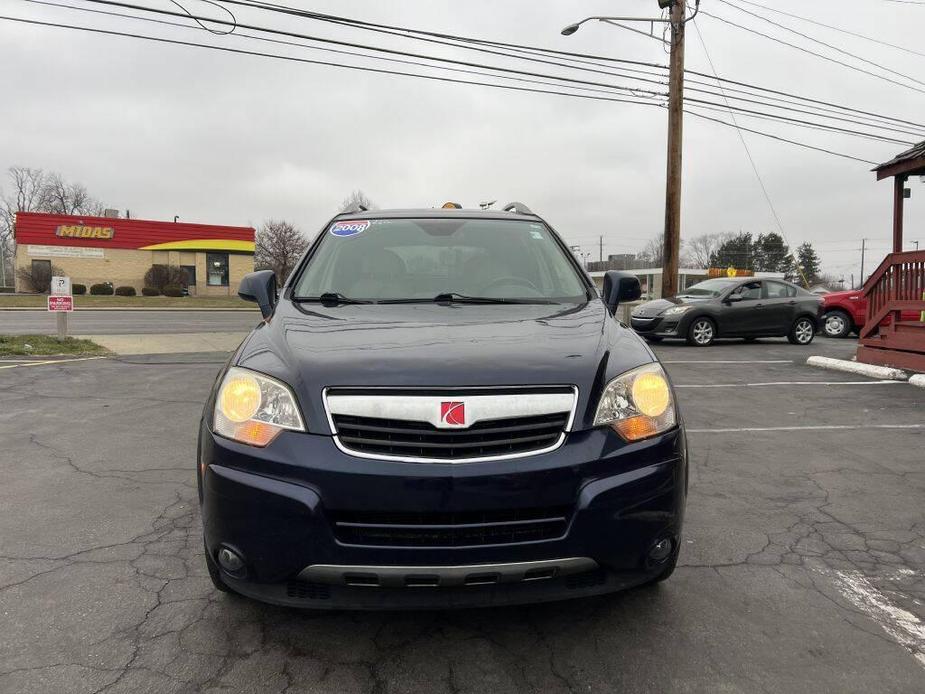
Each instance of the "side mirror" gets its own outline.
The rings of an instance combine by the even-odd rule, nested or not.
[[[272,314],[277,302],[277,283],[275,273],[271,270],[264,270],[248,274],[242,278],[238,291],[239,297],[247,301],[252,301],[258,304],[264,319],[268,319]]]
[[[724,299],[724,303],[732,303],[739,302],[743,300],[743,294],[731,294]]]
[[[638,277],[627,272],[613,271],[607,271],[604,276],[603,283],[602,298],[612,316],[621,302],[638,300],[641,295],[641,287]]]

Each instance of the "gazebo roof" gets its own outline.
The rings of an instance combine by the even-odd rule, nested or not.
[[[925,175],[925,141],[922,141],[908,150],[899,154],[889,161],[879,165],[873,169],[877,174],[877,179],[881,180],[885,178],[900,175]]]

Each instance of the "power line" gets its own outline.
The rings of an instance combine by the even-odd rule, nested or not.
[[[748,15],[759,19],[765,22],[801,37],[819,44],[844,55],[848,56],[867,64],[919,84],[925,85],[922,81],[873,61],[867,59],[811,36],[774,21],[759,14],[739,6],[727,0],[718,0],[724,4]]]
[[[310,45],[293,41],[282,40],[235,31],[236,32],[219,32],[223,36],[228,35],[270,43],[356,57],[454,72],[549,86],[559,86],[549,82],[506,75],[496,75],[488,72],[443,66],[436,66],[421,62],[373,55],[351,51]],[[44,0],[21,0],[29,3],[133,20],[198,31],[195,27],[188,24],[163,20],[124,13],[80,7]],[[610,94],[610,90],[568,85],[568,89]]]
[[[733,84],[753,89],[757,89],[784,96],[792,97],[811,102],[835,107],[865,115],[873,116],[921,128],[925,127],[925,125],[909,121],[857,109],[807,97],[801,96],[778,90],[752,85],[746,82],[734,80],[728,78],[718,77],[717,80],[726,84]],[[707,78],[714,78],[712,75],[692,70],[686,70],[687,73]],[[726,87],[727,91],[730,89]]]
[[[237,27],[273,34],[348,47],[374,51],[393,55],[434,61],[463,66],[487,69],[530,77],[538,77],[598,87],[606,87],[629,92],[646,92],[644,90],[605,83],[533,72],[519,69],[488,65],[480,63],[433,56],[349,41],[327,38],[268,28],[237,22]],[[84,0],[89,2],[120,7],[176,17],[187,16],[176,12],[113,0]],[[223,20],[199,17],[208,21],[221,24],[228,24]],[[653,95],[663,96],[663,94],[649,91]],[[234,4],[246,4],[238,1]],[[227,3],[233,0],[222,0]]]
[[[736,106],[728,106],[728,111],[736,111],[744,115],[754,115],[799,124],[810,125],[818,127],[822,127],[827,130],[860,137],[864,137],[897,144],[912,146],[915,142],[900,140],[879,135],[872,133],[854,131],[839,127],[826,125],[791,117],[757,111]],[[699,99],[685,98],[685,102],[689,102],[695,105],[702,105],[718,106],[715,103]]]
[[[548,90],[453,78],[339,63],[219,46],[126,32],[5,16],[0,16],[0,20],[29,24],[33,25],[82,31],[104,35],[127,37],[159,43],[201,48],[230,53],[275,59],[298,63],[327,66],[386,75],[415,77],[432,81],[480,86],[524,92],[548,94],[592,100],[661,107],[662,105],[653,101],[644,101],[615,97],[596,96],[552,90]],[[792,140],[768,133],[743,127],[742,129],[768,138],[844,158],[871,164],[875,163],[854,156]],[[702,119],[729,126],[728,122],[692,111],[686,111]]]
[[[168,44],[209,49],[229,53],[247,55],[322,66],[327,66],[388,75],[414,77],[433,81],[472,85],[517,91],[548,94],[593,100],[661,107],[659,103],[652,101],[644,101],[615,97],[595,96],[550,90],[544,90],[485,82],[465,80],[419,73],[414,73],[303,58],[194,42],[98,28],[35,20],[0,15],[0,20],[10,21],[48,27],[61,28],[113,36],[119,36]]]
[[[895,44],[870,36],[841,28],[815,20],[754,2],[751,0],[738,0],[739,2],[802,21],[829,29],[847,35],[865,40],[902,51],[914,55],[925,57],[925,53],[901,45]],[[925,2],[916,2],[915,4],[925,4]]]
[[[861,73],[920,93],[925,93],[925,90],[919,88],[861,68],[792,43],[783,40],[778,38],[705,11],[702,11],[702,14],[727,24],[797,50]]]
[[[523,75],[582,85],[578,88],[567,83],[566,88],[607,93],[599,89],[587,89],[587,85],[626,92],[638,98],[650,98],[665,97],[664,93],[639,88],[541,73],[466,61],[455,60],[423,54],[384,48],[372,45],[325,38],[293,32],[273,29],[237,22],[237,27],[318,42],[384,52],[389,55],[402,55],[432,61],[479,68],[516,75]],[[907,146],[914,143],[907,140],[902,140],[864,131],[857,131],[817,122],[729,105],[725,108],[737,110],[744,115],[752,116],[804,125],[843,134]],[[87,0],[94,3],[122,7],[170,16],[185,18],[181,13],[111,0]],[[708,107],[723,107],[718,102],[692,98],[688,101]],[[395,62],[401,62],[431,69],[451,69],[417,62],[391,59]],[[457,69],[453,71],[481,76],[508,78],[503,75],[492,75],[488,73]],[[520,79],[517,81],[535,83],[545,86],[557,86],[529,79]],[[197,19],[228,24],[223,20],[193,16]],[[358,55],[369,59],[387,60],[380,56]],[[353,53],[327,49],[336,52],[357,56]],[[853,124],[864,125],[868,124],[850,120]],[[771,108],[784,109],[771,104]],[[317,50],[325,49],[305,46]],[[838,119],[835,117],[821,116],[827,118]],[[719,96],[714,91],[709,94]],[[913,134],[907,131],[897,131]],[[141,20],[145,18],[134,17]]]
[[[925,125],[920,125],[892,117],[873,114],[860,110],[794,95],[792,99],[756,94],[752,91],[725,86],[723,95],[708,89],[702,89],[688,85],[713,86],[712,83],[688,78],[685,82],[687,91],[708,94],[712,96],[726,96],[734,100],[757,104],[773,108],[781,108],[772,102],[786,103],[790,106],[803,106],[814,110],[810,111],[797,108],[787,108],[786,110],[864,125],[872,126],[882,129],[925,138]],[[573,62],[600,67],[608,67],[600,63],[583,60],[573,60]],[[843,116],[847,113],[856,113],[855,120],[823,114],[839,114]],[[913,130],[892,127],[896,124],[910,125],[919,129]],[[717,81],[744,85],[748,83],[736,82],[713,76]],[[727,95],[729,92],[744,94],[755,99]],[[787,92],[778,92],[755,86],[753,90],[762,90],[787,95]],[[618,76],[647,81],[646,79],[619,74]],[[687,69],[685,73],[707,76]],[[589,68],[573,67],[571,69],[586,70]],[[605,70],[602,74],[617,74]],[[815,103],[825,104],[821,106],[811,105]],[[824,105],[830,105],[835,108],[828,108]],[[597,70],[589,70],[593,72],[602,72]],[[660,86],[665,84],[659,80]]]
[[[738,126],[739,129],[748,132],[808,149],[833,155],[863,163],[873,165],[877,165],[878,162],[867,160],[835,151],[801,142],[792,140],[779,136],[765,132],[752,129],[742,126]],[[718,118],[708,116],[689,109],[685,109],[685,113],[709,121],[729,127],[738,127],[733,124]]]
[[[604,67],[599,64],[575,59],[582,58],[640,65],[662,70],[667,69],[664,65],[579,53],[575,53],[519,44],[509,43],[390,25],[308,11],[276,3],[239,0],[224,0],[236,5],[279,12],[342,25],[374,31],[386,30],[387,33],[417,40],[428,40],[420,37],[439,37],[445,39],[479,45],[475,46],[440,43],[458,48],[468,48],[474,50],[486,50],[482,46],[502,47],[535,57],[537,54],[563,56],[572,61]],[[922,125],[831,103],[739,82],[737,84],[786,96],[867,115],[925,128]],[[636,70],[637,73],[652,75],[641,70]],[[497,54],[513,57],[508,54],[493,52]],[[559,63],[555,64],[564,67],[572,67]],[[625,76],[631,79],[639,79],[633,77]]]
[[[836,132],[835,133],[827,126],[814,124],[809,121],[786,121],[782,122],[780,118],[769,115],[760,115],[757,113],[751,113],[732,110],[722,107],[698,104],[697,107],[708,111],[720,112],[726,114],[737,114],[741,117],[754,119],[768,121],[800,128],[815,130],[832,134],[841,134]],[[877,142],[883,142],[888,141],[876,135],[855,132],[852,136]],[[897,141],[893,141],[897,144],[909,144]]]
[[[788,247],[791,245],[787,239],[783,225],[765,185],[749,147],[734,114],[731,114],[732,120],[749,162],[780,233]],[[694,27],[712,72],[716,75],[716,69],[698,25],[694,20]],[[803,280],[805,287],[810,285],[795,256],[791,253],[795,265]],[[721,83],[719,87],[722,92]]]

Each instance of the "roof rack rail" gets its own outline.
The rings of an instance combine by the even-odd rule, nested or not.
[[[342,210],[340,214],[351,214],[355,213],[368,211],[369,208],[362,204],[358,202],[353,202],[350,206],[343,210]]]
[[[527,206],[520,202],[514,202],[509,203],[502,208],[504,212],[509,212],[517,214],[525,214],[532,215],[533,213]]]

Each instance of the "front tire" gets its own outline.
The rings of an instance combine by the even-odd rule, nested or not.
[[[809,345],[813,340],[815,333],[815,326],[814,321],[809,318],[804,316],[795,321],[788,335],[788,339],[791,344],[800,345]]]
[[[687,339],[687,343],[692,346],[705,347],[710,345],[714,342],[716,335],[716,324],[710,319],[705,317],[701,317],[693,320],[688,330]]]
[[[850,334],[854,326],[850,316],[845,312],[841,310],[833,310],[826,314],[823,320],[823,332],[827,338],[845,338]]]

